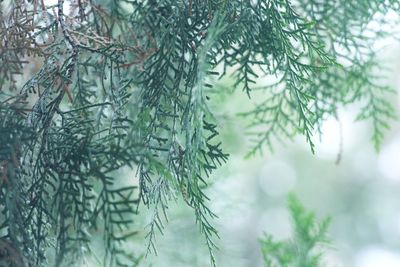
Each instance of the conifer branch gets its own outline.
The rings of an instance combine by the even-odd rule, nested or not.
[[[241,88],[250,99],[258,89],[264,92],[264,98],[255,99],[255,108],[241,114],[248,120],[254,140],[249,156],[261,152],[266,145],[272,150],[276,140],[283,142],[301,133],[315,152],[314,135],[321,133],[322,122],[330,116],[336,116],[339,107],[359,100],[364,104],[357,119],[373,121],[373,144],[378,148],[389,121],[396,116],[386,97],[392,90],[373,74],[376,63],[376,52],[371,44],[390,33],[379,30],[369,32],[368,23],[376,21],[378,15],[399,10],[400,1],[312,1],[306,0],[226,1],[118,0],[114,1],[60,0],[52,7],[45,2],[22,0],[6,0],[10,7],[0,6],[0,236],[18,250],[27,263],[36,266],[70,266],[69,260],[78,258],[84,261],[92,254],[91,236],[100,232],[104,241],[103,266],[137,264],[137,256],[122,249],[123,242],[131,240],[137,231],[131,229],[140,202],[153,212],[147,228],[148,252],[156,250],[155,233],[162,232],[167,221],[169,202],[179,198],[191,208],[210,253],[212,266],[217,264],[213,253],[218,232],[212,222],[216,216],[210,208],[206,191],[210,174],[228,159],[218,136],[218,121],[208,103],[207,93],[215,86],[215,81],[230,74],[235,88]],[[122,168],[137,172],[134,180],[118,176]],[[259,81],[266,77],[275,83],[259,86]]]

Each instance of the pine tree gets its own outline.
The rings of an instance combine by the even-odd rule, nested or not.
[[[93,252],[92,235],[98,230],[102,235],[105,247],[101,264],[105,266],[134,266],[138,256],[124,249],[124,242],[137,233],[132,225],[142,204],[152,211],[153,216],[147,228],[147,252],[156,251],[155,235],[162,231],[168,219],[167,211],[170,200],[182,198],[192,210],[210,253],[212,265],[216,265],[213,252],[218,234],[212,221],[216,216],[209,207],[205,192],[211,172],[229,159],[218,137],[218,120],[209,106],[209,93],[222,77],[229,76],[235,81],[234,88],[241,90],[250,98],[257,90],[264,93],[251,111],[240,114],[248,119],[254,143],[248,155],[260,153],[266,147],[272,150],[274,143],[302,134],[314,152],[314,136],[319,134],[324,119],[337,116],[338,107],[358,102],[362,105],[357,119],[372,121],[372,140],[377,150],[390,120],[395,118],[394,110],[387,97],[393,92],[374,71],[379,68],[373,43],[392,32],[370,28],[371,22],[386,26],[385,13],[400,11],[400,1],[396,0],[228,0],[57,0],[54,4],[36,0],[3,0],[0,9],[0,217],[1,253],[19,255],[13,258],[0,255],[16,266],[75,266]],[[135,179],[120,175],[123,169],[135,170]],[[276,82],[267,85],[256,82],[264,76]]]

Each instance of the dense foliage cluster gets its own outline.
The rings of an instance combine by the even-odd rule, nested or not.
[[[228,158],[218,139],[218,122],[209,106],[209,91],[222,76],[231,75],[235,88],[241,88],[250,97],[259,91],[264,92],[252,111],[241,114],[249,119],[254,142],[249,155],[257,154],[276,140],[290,139],[298,133],[303,134],[314,152],[314,136],[319,133],[323,121],[330,116],[337,117],[338,107],[358,101],[362,105],[358,119],[371,121],[373,126],[372,140],[378,148],[394,110],[384,96],[392,91],[377,77],[372,75],[377,67],[373,42],[391,32],[371,27],[371,23],[387,25],[385,14],[400,11],[400,1],[394,0],[295,0],[69,0],[46,1],[30,0],[3,0],[0,9],[0,235],[9,246],[17,249],[26,263],[32,266],[67,266],[77,259],[84,261],[93,251],[91,236],[98,230],[102,233],[105,246],[104,258],[98,260],[105,266],[132,266],[135,256],[121,248],[135,232],[131,225],[141,202],[154,212],[147,228],[148,251],[155,250],[155,234],[163,231],[169,201],[181,197],[193,210],[200,230],[204,235],[214,265],[214,241],[218,234],[211,221],[216,216],[208,207],[205,191],[209,174]],[[117,172],[128,169],[135,170],[136,177],[124,177]],[[258,84],[258,80],[266,78],[271,84]]]

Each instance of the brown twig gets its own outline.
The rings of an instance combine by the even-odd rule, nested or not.
[[[193,3],[192,0],[189,0],[189,8],[188,6],[189,12],[189,16],[192,16],[192,7]]]

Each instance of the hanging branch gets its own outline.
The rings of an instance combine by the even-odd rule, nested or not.
[[[139,0],[123,1],[59,0],[54,6],[42,1],[15,0],[0,6],[0,236],[31,266],[70,266],[89,261],[96,254],[105,256],[95,264],[107,266],[136,266],[140,257],[122,248],[143,228],[147,231],[147,252],[156,251],[156,234],[162,232],[168,219],[169,202],[180,198],[190,207],[210,253],[211,265],[216,266],[214,252],[218,231],[213,225],[214,213],[210,208],[207,190],[211,173],[228,159],[218,136],[219,121],[210,102],[210,92],[220,91],[216,82],[230,74],[234,88],[242,89],[255,108],[241,114],[247,119],[253,143],[248,156],[263,152],[266,147],[272,150],[276,141],[284,142],[299,134],[304,136],[312,152],[316,151],[314,136],[321,133],[321,125],[329,117],[335,117],[340,106],[358,102],[362,104],[358,119],[373,121],[373,144],[378,148],[395,113],[386,96],[393,91],[374,72],[378,68],[372,43],[392,33],[368,28],[368,23],[379,21],[379,15],[400,10],[400,1],[311,1],[307,0],[223,1],[205,1]],[[152,212],[147,226],[132,230],[140,202]],[[92,236],[100,234],[103,238],[103,250],[93,251]],[[135,177],[122,177],[121,170],[131,170]],[[268,85],[260,84],[263,80],[275,81]]]

